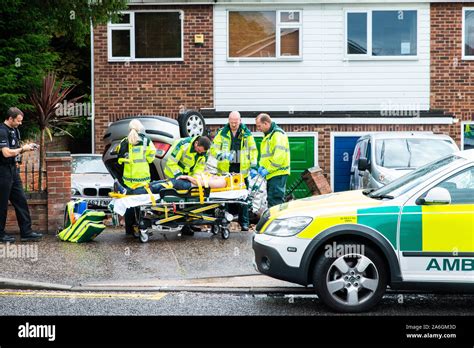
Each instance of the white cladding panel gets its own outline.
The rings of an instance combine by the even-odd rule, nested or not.
[[[214,83],[215,107],[217,111],[227,111],[232,110],[249,111],[345,111],[393,109],[415,109],[428,110],[430,91],[430,4],[389,4],[381,3],[360,5],[342,4],[322,4],[290,6],[276,6],[217,5],[214,8]],[[302,61],[227,61],[227,10],[250,10],[303,10]],[[391,10],[417,10],[418,26],[417,30],[418,42],[417,59],[365,60],[346,60],[344,54],[345,10],[370,10],[384,9]]]

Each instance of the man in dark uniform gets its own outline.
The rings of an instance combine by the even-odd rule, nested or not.
[[[20,229],[21,240],[26,241],[39,240],[43,234],[33,232],[31,226],[31,219],[25,194],[24,195],[23,186],[19,174],[18,164],[22,153],[29,151],[33,151],[39,147],[35,144],[20,145],[20,134],[18,128],[21,124],[24,116],[22,111],[13,107],[8,110],[4,123],[0,124],[0,242],[15,242],[15,237],[5,234],[5,228],[7,216],[8,202],[9,200],[15,209],[17,219]]]

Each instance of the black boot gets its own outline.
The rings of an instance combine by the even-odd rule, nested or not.
[[[14,243],[16,239],[13,236],[4,234],[4,235],[0,237],[0,243]]]
[[[35,232],[31,232],[25,235],[21,236],[21,241],[37,241],[41,239],[43,235],[43,234]]]

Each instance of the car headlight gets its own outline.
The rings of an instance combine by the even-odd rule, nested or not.
[[[282,219],[276,219],[271,222],[264,232],[264,234],[275,236],[283,237],[287,237],[292,236],[297,234],[303,230],[314,220],[310,217],[302,216],[298,216],[294,217]]]
[[[74,188],[72,188],[71,191],[71,195],[75,196],[76,195],[80,195],[80,194],[79,190],[78,190]]]

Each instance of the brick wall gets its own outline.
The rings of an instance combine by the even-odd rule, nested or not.
[[[32,229],[35,231],[39,231],[45,233],[47,232],[48,221],[47,212],[47,195],[41,195],[30,194],[26,194],[31,217],[32,221]],[[6,228],[6,233],[19,233],[19,229],[14,208],[10,203],[8,209]]]
[[[131,115],[146,114],[164,115],[176,118],[181,105],[188,109],[213,108],[213,13],[212,6],[204,5],[200,6],[132,6],[131,10],[156,9],[179,9],[184,11],[184,62],[132,62],[128,63],[116,62],[109,63],[107,55],[107,26],[99,26],[94,30],[95,112],[96,152],[101,152],[103,148],[102,137],[107,127],[109,122]],[[203,45],[194,44],[194,34],[204,34],[205,41]]]
[[[466,6],[472,6],[472,3],[431,3],[431,109],[441,109],[448,113],[452,113],[456,117],[461,120],[473,120],[474,108],[474,60],[462,60],[462,8]],[[460,146],[460,136],[461,128],[460,124],[455,124],[450,127],[450,134]]]
[[[31,218],[33,230],[45,233],[55,234],[58,230],[62,228],[63,223],[64,211],[66,204],[71,199],[71,157],[69,152],[47,152],[46,163],[47,181],[47,191],[39,192],[30,192],[26,193]],[[10,233],[18,233],[19,230],[14,209],[10,203],[8,210],[6,230]]]
[[[48,231],[54,233],[63,228],[64,211],[66,204],[71,198],[71,157],[69,152],[51,152],[46,155],[47,177],[47,183],[48,201],[47,205],[48,219]]]

